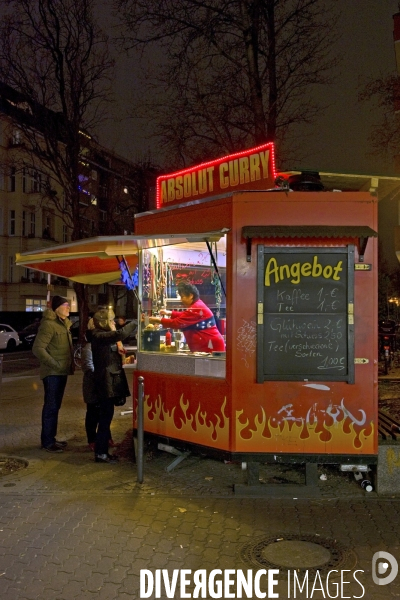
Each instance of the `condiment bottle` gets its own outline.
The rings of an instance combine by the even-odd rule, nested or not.
[[[167,346],[171,346],[172,336],[170,330],[167,330],[165,337],[165,345]]]

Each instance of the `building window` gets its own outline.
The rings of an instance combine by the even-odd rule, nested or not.
[[[0,207],[0,235],[3,235],[3,209],[4,208]]]
[[[53,236],[53,219],[51,214],[45,212],[42,217],[43,229],[42,237],[45,239],[54,239]]]
[[[63,188],[62,193],[62,205],[63,211],[66,211],[67,209],[67,202],[65,190]]]
[[[11,236],[15,236],[16,232],[15,221],[16,221],[15,210],[10,210],[9,213],[9,235]]]
[[[62,238],[63,243],[67,243],[68,241],[68,227],[65,225],[63,225],[63,229]]]
[[[26,299],[26,312],[40,312],[46,310],[47,306],[47,302],[46,299]]]
[[[42,179],[41,174],[36,171],[32,171],[31,182],[31,190],[33,193],[37,193],[42,191]]]
[[[21,234],[22,236],[26,236],[26,210],[22,211],[22,223]]]
[[[4,281],[3,266],[3,256],[0,256],[0,282],[2,282]]]
[[[34,170],[25,169],[23,176],[23,191],[27,193],[38,193],[42,191],[42,176],[38,171]]]
[[[11,256],[9,258],[9,276],[8,278],[10,283],[12,283],[14,278],[14,258],[15,257]]]
[[[13,145],[17,145],[21,144],[22,138],[20,129],[17,128],[13,130],[12,137],[12,143]]]
[[[30,231],[29,233],[30,237],[35,237],[36,229],[36,216],[34,212],[31,212],[30,215]]]
[[[22,189],[23,193],[26,193],[27,191],[27,170],[24,166],[22,173]]]
[[[3,191],[5,190],[5,173],[3,168],[0,168],[0,190]]]
[[[8,191],[11,192],[15,192],[16,190],[16,167],[10,167],[9,176],[8,187]]]

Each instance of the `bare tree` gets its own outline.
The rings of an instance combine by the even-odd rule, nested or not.
[[[369,137],[372,151],[392,165],[394,157],[400,155],[400,120],[399,116],[400,100],[400,77],[396,74],[391,74],[375,79],[369,80],[363,87],[359,95],[360,102],[369,102],[376,110],[378,117]]]
[[[82,169],[80,163],[90,144],[89,132],[96,127],[104,116],[106,103],[110,100],[112,60],[109,53],[107,36],[100,31],[93,18],[94,0],[5,0],[5,13],[0,28],[0,80],[18,92],[19,101],[17,106],[23,149],[21,156],[25,166],[41,173],[46,179],[46,197],[54,206],[70,230],[72,241],[80,237],[85,210],[80,204],[79,177]],[[87,302],[84,285],[76,284],[75,289],[77,293],[80,309],[86,318]],[[54,181],[64,190],[61,198],[54,191]],[[21,110],[24,106],[26,116],[21,119]]]
[[[331,82],[337,62],[332,52],[336,21],[334,10],[335,1],[323,0],[157,0],[113,0],[125,30],[123,42],[126,49],[140,51],[142,57],[151,56],[151,66],[146,74],[151,99],[137,114],[152,120],[155,132],[171,162],[182,165],[271,140],[283,141],[294,125],[314,122],[320,108],[313,95],[314,87]],[[159,56],[159,69],[154,66],[154,56]]]

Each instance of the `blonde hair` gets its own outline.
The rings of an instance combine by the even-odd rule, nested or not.
[[[95,329],[95,325],[94,324],[93,318],[90,318],[88,322],[87,327],[88,330],[92,330]]]

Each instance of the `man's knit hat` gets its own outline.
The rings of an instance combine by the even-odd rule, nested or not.
[[[69,305],[69,301],[67,298],[57,295],[52,298],[51,307],[54,312],[59,306],[60,306],[65,303],[68,303]]]

